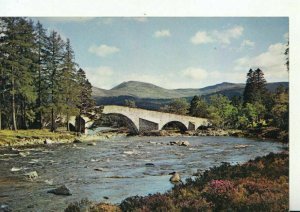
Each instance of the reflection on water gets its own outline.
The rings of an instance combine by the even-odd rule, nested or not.
[[[169,172],[178,171],[184,179],[191,176],[195,172],[219,165],[223,162],[242,163],[259,156],[265,155],[271,152],[278,152],[282,150],[282,144],[267,141],[261,142],[249,139],[229,137],[121,137],[103,141],[98,141],[96,146],[89,146],[85,144],[48,146],[24,150],[28,155],[23,157],[5,149],[0,149],[0,204],[6,204],[15,210],[42,211],[62,211],[71,202],[86,198],[91,200],[118,203],[128,196],[139,195],[146,195],[150,193],[164,192],[173,186],[169,181]],[[72,191],[72,196],[57,196],[46,192],[48,190],[64,183]],[[32,182],[24,180],[23,174],[32,171],[37,171],[39,178]],[[187,147],[166,145],[171,141],[186,140],[192,145]],[[154,165],[146,167],[146,163],[153,163]],[[110,199],[105,200],[104,195]]]

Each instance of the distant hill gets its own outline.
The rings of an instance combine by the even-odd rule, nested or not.
[[[95,98],[97,105],[109,105],[113,104],[118,105],[124,105],[125,99],[135,100],[137,106],[141,108],[157,110],[162,106],[168,103],[175,98],[185,98],[190,101],[194,95],[200,95],[206,98],[214,94],[221,94],[229,97],[229,98],[235,95],[237,96],[241,96],[244,90],[245,84],[239,83],[231,83],[225,82],[218,84],[197,89],[167,89],[157,86],[153,84],[135,81],[127,81],[129,82],[124,82],[109,90],[93,87],[93,97]],[[283,85],[285,87],[289,86],[288,82],[276,82],[272,83],[268,83],[267,88],[273,93],[279,85]]]

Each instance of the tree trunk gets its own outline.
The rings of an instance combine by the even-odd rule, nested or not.
[[[2,110],[0,106],[0,130],[2,130]]]
[[[15,104],[15,96],[14,81],[14,76],[12,76],[12,124],[13,130],[17,130],[16,119]]]
[[[41,64],[39,64],[38,79],[38,94],[37,105],[38,109],[37,118],[37,124],[39,129],[42,129],[42,115],[40,110],[41,104]],[[41,57],[40,54],[40,50],[39,52],[39,62]]]
[[[54,116],[54,111],[53,106],[52,104],[51,113],[51,131],[54,132],[55,130],[54,121],[55,123]],[[54,81],[53,76],[51,79],[51,84],[52,82],[51,87],[51,103],[54,104]]]
[[[55,130],[54,121],[55,123],[54,116],[54,110],[52,106],[51,113],[51,131],[54,132]]]
[[[69,113],[67,113],[67,131],[70,131],[69,126]]]

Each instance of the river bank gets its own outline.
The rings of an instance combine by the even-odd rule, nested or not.
[[[99,133],[92,135],[81,135],[79,136],[74,133],[64,131],[52,132],[46,129],[41,130],[20,130],[16,131],[8,130],[0,130],[0,147],[6,147],[33,146],[55,144],[63,144],[83,142],[91,142],[93,141],[109,139],[116,136],[126,136],[128,133],[120,132],[115,132],[117,131]]]
[[[127,198],[119,204],[95,203],[85,200],[79,202],[71,203],[65,210],[66,212],[73,211],[78,211],[83,208],[87,211],[182,211],[228,211],[288,211],[289,198],[289,157],[288,152],[282,152],[277,154],[271,153],[268,155],[251,160],[241,165],[232,165],[225,163],[218,167],[214,167],[207,170],[198,177],[194,179],[188,178],[185,183],[179,184],[173,187],[173,189],[163,194],[158,193],[146,196],[135,196]]]
[[[0,147],[11,146],[11,147],[24,146],[30,146],[48,144],[55,144],[72,143],[77,141],[84,142],[90,142],[94,141],[107,139],[118,136],[132,136],[127,130],[121,129],[108,130],[88,135],[81,135],[79,136],[74,133],[64,131],[52,132],[46,129],[41,130],[20,130],[16,131],[6,130],[0,130]],[[137,136],[169,136],[173,137],[182,136],[229,136],[251,138],[263,140],[267,139],[271,139],[279,142],[288,143],[288,132],[283,132],[276,128],[258,128],[245,130],[229,129],[208,128],[206,129],[200,129],[193,131],[189,131],[181,132],[177,130],[168,130],[152,131],[144,132]]]
[[[288,143],[288,132],[282,131],[277,128],[267,127],[265,128],[253,128],[245,130],[233,129],[226,129],[214,128],[200,129],[193,131],[189,131],[181,132],[178,130],[173,130],[165,131],[167,130],[153,131],[145,132],[140,135],[145,136],[178,136],[182,135],[189,136],[230,136],[239,137],[252,138],[261,140],[270,139],[279,142]]]

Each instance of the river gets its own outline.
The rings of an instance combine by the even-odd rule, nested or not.
[[[70,202],[77,201],[87,197],[89,200],[115,203],[119,203],[127,197],[137,195],[146,195],[150,193],[163,192],[171,189],[173,185],[169,181],[170,175],[167,174],[174,171],[178,171],[184,180],[197,172],[201,172],[211,167],[221,165],[222,161],[233,164],[245,162],[258,156],[262,156],[272,152],[280,152],[284,148],[283,144],[265,140],[263,142],[251,139],[230,137],[135,137],[118,137],[96,142],[97,146],[90,146],[85,143],[78,144],[50,145],[40,146],[36,148],[28,148],[24,147],[20,150],[29,155],[23,157],[5,148],[0,148],[0,204],[8,205],[14,211],[63,211]],[[48,193],[47,191],[62,184],[66,185],[72,192],[72,196],[60,196]],[[35,181],[29,181],[24,178],[24,174],[31,171],[36,171],[39,176]],[[167,145],[170,141],[185,140],[191,144],[187,147]],[[152,162],[153,166],[145,165]],[[20,171],[11,171],[12,168]]]

